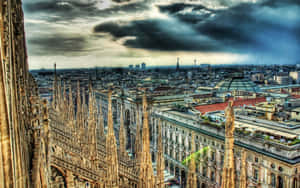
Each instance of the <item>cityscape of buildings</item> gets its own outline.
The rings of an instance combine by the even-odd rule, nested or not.
[[[29,70],[28,65],[22,7],[20,1],[11,0],[0,2],[0,48],[0,183],[0,187],[9,188],[47,188],[160,188],[171,187],[196,188],[300,188],[300,64],[266,65],[224,65],[196,64],[189,66],[181,66],[180,57],[174,57],[174,66],[156,67],[147,66],[147,62],[132,64],[127,67],[103,68],[57,69],[55,62],[52,69]]]

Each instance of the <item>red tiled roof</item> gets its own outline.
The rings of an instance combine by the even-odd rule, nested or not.
[[[294,97],[292,98],[299,99],[300,97],[300,95],[295,95],[297,94],[291,96]]]
[[[224,111],[227,106],[228,106],[228,100],[227,102],[221,103],[212,104],[206,105],[201,105],[196,107],[195,106],[196,110],[200,111],[203,115],[208,112],[219,111]],[[259,98],[249,99],[238,99],[234,101],[234,107],[240,107],[244,105],[250,106],[254,106],[255,104],[263,102],[266,102],[266,98],[264,97],[257,97]]]

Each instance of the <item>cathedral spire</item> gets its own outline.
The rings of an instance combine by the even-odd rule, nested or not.
[[[66,87],[66,83],[64,80],[63,85],[63,101],[60,105],[63,112],[63,116],[62,114],[64,120],[67,120],[67,98]]]
[[[112,93],[113,92],[109,91],[108,96],[108,132],[106,136],[106,162],[107,166],[106,177],[106,182],[107,180],[105,187],[111,188],[115,188],[119,187],[118,165],[117,148],[116,140],[114,132],[113,124],[112,105],[112,101],[111,96],[112,98]]]
[[[89,120],[93,120],[94,122],[94,116],[95,118],[94,113],[94,103],[93,103],[94,101],[93,96],[93,92],[91,87],[89,90],[89,98],[88,107],[89,105],[88,109],[89,108],[88,112],[89,114],[88,118]]]
[[[195,158],[193,157],[191,157],[189,164],[188,163],[189,167],[187,181],[187,188],[197,188],[197,180],[196,169],[196,165]],[[191,146],[191,154],[195,152],[195,144],[194,133],[192,133]]]
[[[99,134],[100,138],[105,138],[104,135],[105,137],[104,130],[104,123],[102,109],[102,102],[100,99],[99,110],[98,108],[99,114],[98,118],[99,130]]]
[[[228,106],[225,111],[226,120],[225,127],[225,152],[223,169],[222,176],[222,182],[221,187],[224,188],[230,188],[235,187],[235,183],[234,154],[233,152],[234,144],[234,117],[233,103],[231,100],[228,104]]]
[[[143,99],[143,130],[142,151],[140,160],[141,160],[139,176],[139,179],[138,188],[153,188],[154,186],[154,181],[155,181],[152,167],[152,163],[150,149],[149,129],[148,124],[148,116],[147,105],[146,94],[144,94]]]
[[[81,125],[81,117],[82,119],[81,114],[81,100],[80,87],[80,83],[78,79],[77,84],[77,96],[76,111],[76,121],[77,127],[75,128],[79,129]]]
[[[120,151],[120,155],[123,157],[124,157],[128,156],[126,150],[126,143],[125,130],[124,126],[123,111],[123,104],[121,104],[120,113],[120,122],[119,137],[119,142],[120,146],[119,147]]]
[[[86,97],[85,90],[86,89],[82,88],[82,111],[81,109],[82,115],[82,121],[83,127],[86,127],[87,117],[87,112],[86,101]]]
[[[56,102],[57,100],[56,109],[60,111],[62,110],[61,105],[63,103],[62,100],[63,102],[62,92],[61,81],[62,80],[58,79],[57,86],[57,98]]]
[[[90,86],[89,93],[89,105],[88,128],[88,138],[89,145],[90,159],[93,161],[95,161],[97,154],[97,149],[96,132],[96,126],[95,115],[94,102],[94,98],[92,89]]]
[[[141,159],[138,157],[140,157],[141,149],[142,148],[141,145],[141,136],[140,125],[139,110],[137,110],[136,113],[136,132],[135,147],[135,156],[137,160]]]
[[[247,164],[246,157],[247,159],[247,154],[245,150],[242,150],[241,163],[241,170],[240,177],[239,188],[247,188]]]
[[[54,63],[54,77],[53,84],[52,99],[52,108],[55,109],[56,109],[57,101],[57,91],[58,93],[57,88],[57,80],[56,67],[56,63]]]
[[[157,162],[156,160],[157,168],[156,186],[158,188],[162,188],[166,187],[164,185],[164,161],[163,144],[162,139],[161,124],[161,120],[159,120],[158,125],[158,138],[157,142],[158,146],[157,153]]]
[[[69,90],[69,95],[68,110],[68,119],[72,124],[73,127],[74,125],[73,126],[74,117],[74,106],[72,92],[72,87],[70,83]]]

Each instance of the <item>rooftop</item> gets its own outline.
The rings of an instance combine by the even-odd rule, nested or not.
[[[196,110],[200,111],[202,115],[206,114],[207,112],[220,111],[224,111],[227,106],[228,106],[228,100],[227,102],[219,103],[216,104],[202,105],[195,107]],[[264,97],[256,97],[258,98],[248,99],[238,99],[234,101],[234,107],[242,106],[246,105],[249,106],[249,105],[253,106],[258,103],[265,102],[266,100],[266,98]]]

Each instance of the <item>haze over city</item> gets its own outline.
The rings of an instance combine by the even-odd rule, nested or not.
[[[123,66],[145,62],[150,66],[175,65],[178,56],[182,65],[190,65],[195,63],[225,64],[294,64],[299,62],[299,44],[300,34],[299,1],[295,0],[280,1],[264,0],[254,0],[166,1],[145,1],[79,0],[25,0],[23,3],[29,64],[29,69],[52,68],[54,62],[58,63],[56,68],[67,68]]]

